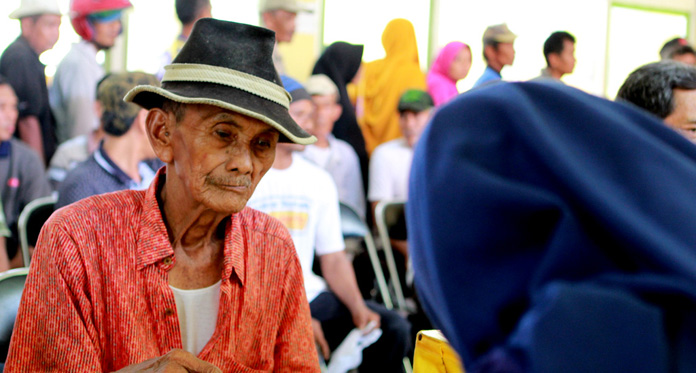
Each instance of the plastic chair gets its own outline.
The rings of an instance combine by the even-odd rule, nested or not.
[[[11,337],[22,293],[29,268],[21,268],[13,269],[0,273],[0,363],[4,363],[7,357]]]
[[[396,224],[399,219],[404,213],[405,201],[380,201],[375,208],[375,219],[380,239],[382,244],[382,248],[385,253],[385,258],[390,276],[391,284],[394,290],[394,295],[398,309],[406,311],[407,309],[405,299],[395,261],[393,251],[390,240],[389,232],[390,228]]]
[[[365,221],[350,207],[340,202],[340,210],[342,234],[344,238],[360,238],[364,240],[370,261],[374,271],[377,282],[379,292],[382,297],[385,306],[389,309],[393,309],[393,302],[390,295],[385,277],[382,269],[373,237]]]
[[[29,248],[35,246],[40,232],[43,225],[54,211],[57,197],[54,195],[39,198],[32,201],[24,207],[18,218],[18,231],[23,257],[24,266],[29,267],[31,259],[29,252]]]

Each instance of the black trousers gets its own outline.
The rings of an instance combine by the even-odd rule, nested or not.
[[[383,334],[375,343],[363,350],[363,362],[359,368],[360,372],[403,372],[403,358],[409,356],[412,346],[411,337],[411,327],[409,322],[394,311],[386,309],[383,305],[367,300],[366,305],[373,311],[379,314],[381,318],[381,327]],[[346,306],[341,303],[337,296],[330,292],[322,292],[310,303],[311,317],[320,321],[326,339],[331,351],[335,350],[349,332],[355,327],[350,313]]]

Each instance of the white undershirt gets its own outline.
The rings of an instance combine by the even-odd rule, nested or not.
[[[219,305],[221,280],[207,288],[186,290],[175,288],[169,285],[174,294],[176,307],[180,326],[183,349],[195,355],[199,354],[211,338],[215,330]]]

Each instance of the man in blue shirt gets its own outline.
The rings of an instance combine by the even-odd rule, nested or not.
[[[127,189],[144,189],[148,187],[161,163],[155,157],[145,131],[145,119],[148,111],[132,103],[127,103],[122,99],[128,91],[138,85],[148,84],[158,86],[159,83],[155,76],[143,73],[128,73],[110,74],[100,82],[97,89],[97,101],[102,111],[101,118],[101,125],[105,134],[104,139],[91,157],[70,171],[58,188],[59,196],[56,208],[61,207],[93,195]]]
[[[497,81],[502,79],[500,72],[504,66],[513,64],[515,56],[515,52],[513,43],[517,36],[508,29],[507,25],[504,23],[497,25],[489,26],[484,33],[483,38],[484,49],[483,54],[487,66],[484,72],[474,85],[476,87],[486,84],[490,82]]]

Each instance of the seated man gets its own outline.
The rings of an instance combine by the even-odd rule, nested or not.
[[[349,206],[365,220],[365,197],[358,156],[348,143],[335,137],[332,132],[335,123],[341,115],[342,109],[340,104],[338,88],[328,76],[321,74],[311,76],[306,84],[306,89],[316,107],[316,119],[311,128],[307,128],[308,132],[317,138],[317,143],[307,146],[301,154],[306,158],[327,171],[332,177],[338,189],[338,197],[340,201]]]
[[[664,121],[666,125],[674,129],[692,141],[696,143],[696,67],[673,61],[662,61],[641,66],[629,75],[619,90],[617,96],[617,100],[626,101],[652,113]]]
[[[147,191],[128,190],[88,198],[56,211],[43,228],[24,291],[6,365],[7,371],[190,371],[197,372],[288,371],[320,371],[313,341],[310,313],[302,283],[302,271],[288,231],[274,219],[244,206],[260,179],[272,165],[277,142],[310,143],[315,139],[299,128],[288,114],[289,96],[283,88],[272,64],[273,32],[258,27],[210,19],[199,20],[182,51],[167,68],[161,88],[149,85],[135,87],[124,99],[150,110],[146,120],[148,136],[158,157],[166,164]],[[252,51],[240,55],[239,50]]]
[[[505,83],[464,93],[457,101],[436,113],[415,150],[407,209],[409,240],[417,284],[427,312],[459,353],[468,372],[690,372],[696,364],[696,356],[691,352],[696,342],[696,231],[696,148],[652,117],[632,106],[611,102],[559,84]]]
[[[11,228],[12,235],[6,240],[6,252],[12,267],[22,266],[22,256],[18,255],[19,239],[17,231],[17,224],[20,213],[28,203],[40,197],[48,196],[51,192],[49,185],[44,176],[44,165],[37,153],[22,142],[12,137],[18,116],[18,100],[10,84],[4,77],[0,76],[0,194],[7,224]]]
[[[407,90],[400,98],[397,109],[400,114],[399,121],[402,137],[380,145],[375,150],[370,161],[370,173],[368,199],[373,210],[380,201],[407,201],[409,173],[413,156],[413,149],[429,119],[434,103],[431,97],[427,92],[420,90]],[[405,223],[401,222],[401,228],[394,231],[392,237],[392,244],[404,257],[408,258],[408,251],[406,241]]]
[[[249,202],[249,206],[265,212],[281,220],[289,230],[300,258],[307,296],[309,301],[312,317],[322,323],[315,332],[325,357],[336,348],[352,328],[365,328],[370,321],[375,321],[384,333],[378,340],[363,351],[362,367],[367,371],[380,372],[400,372],[403,368],[402,361],[410,347],[410,327],[407,321],[397,314],[373,302],[363,300],[357,284],[354,271],[344,251],[336,188],[330,176],[322,169],[293,153],[302,150],[302,146],[290,144],[278,144],[273,165]],[[290,105],[290,115],[303,128],[310,127],[314,114],[314,106],[307,92],[296,81],[283,77],[284,85],[289,89],[293,99]],[[324,280],[312,272],[315,253],[319,259]]]
[[[133,103],[124,102],[122,98],[130,90],[139,85],[159,86],[159,82],[154,75],[136,72],[107,75],[99,84],[97,90],[97,100],[101,109],[101,126],[105,135],[99,146],[87,160],[68,173],[65,179],[58,188],[59,197],[55,208],[59,208],[89,196],[127,189],[145,189],[149,186],[161,164],[154,153],[147,136],[145,122],[148,111]]]

